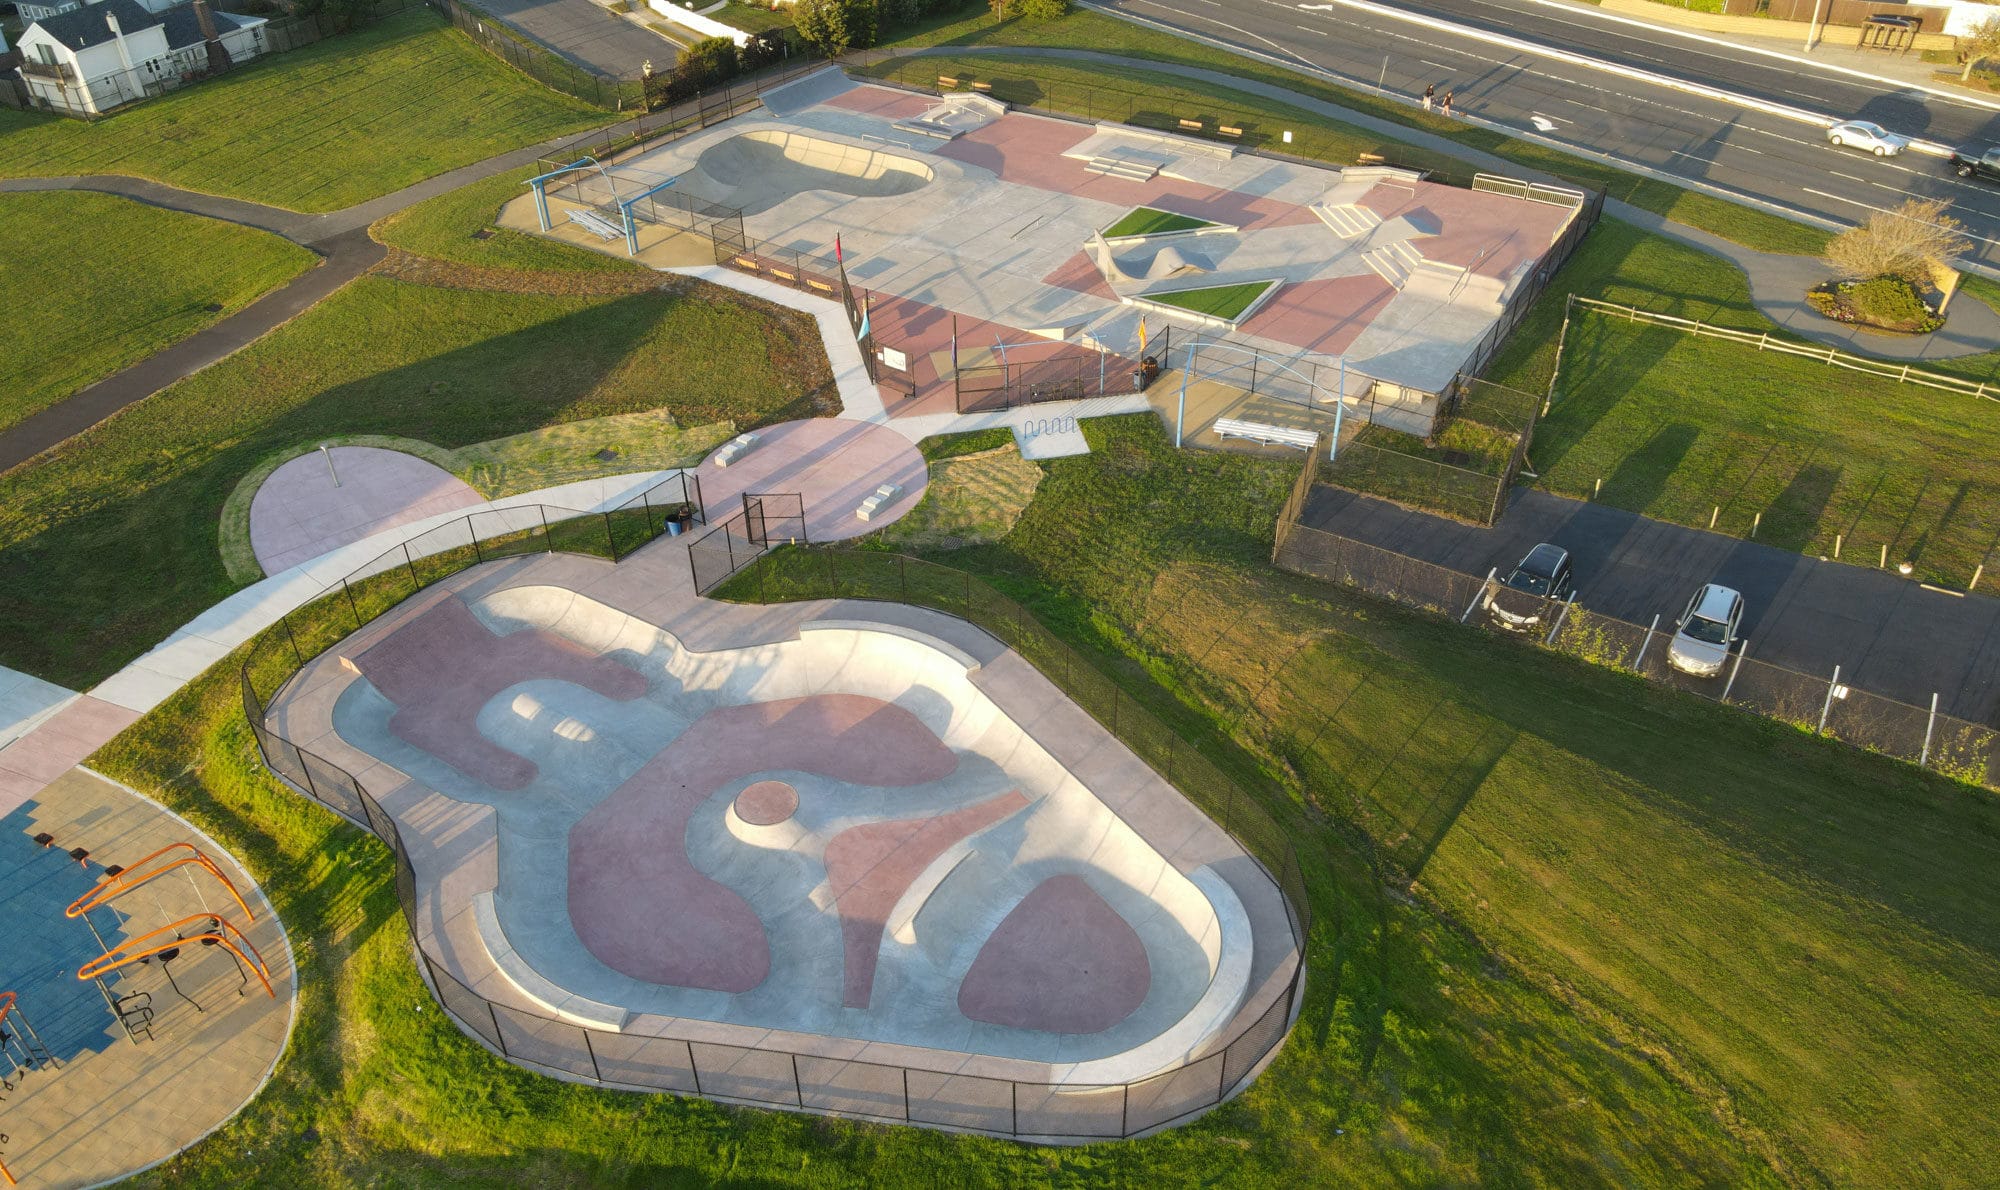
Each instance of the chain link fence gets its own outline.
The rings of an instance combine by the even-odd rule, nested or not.
[[[1498,585],[1494,578],[1466,574],[1295,522],[1281,529],[1272,561],[1286,570],[1351,586],[1386,599],[1507,634],[1597,664],[1624,669],[1673,688],[1947,774],[1960,780],[2000,790],[2000,731],[1939,712],[1937,694],[1925,708],[1866,691],[1843,681],[1838,667],[1826,675],[1806,674],[1748,656],[1748,644],[1732,653],[1712,677],[1686,673],[1671,664],[1672,624],[1637,625],[1567,602],[1508,591],[1504,613],[1491,604]]]
[[[240,673],[244,712],[266,764],[294,788],[382,839],[395,859],[397,894],[426,979],[452,1020],[496,1054],[543,1074],[615,1088],[683,1093],[760,1106],[798,1109],[1032,1139],[1077,1140],[1132,1137],[1187,1119],[1230,1098],[1276,1054],[1303,1000],[1311,912],[1300,866],[1286,829],[1210,760],[1011,600],[965,573],[882,552],[813,550],[779,555],[802,562],[777,572],[760,566],[755,581],[790,598],[891,598],[956,611],[1002,637],[1235,837],[1276,882],[1286,910],[1295,957],[1283,991],[1225,1042],[1210,1042],[1178,1067],[1126,1084],[1056,1084],[1008,1080],[664,1036],[642,1036],[596,1029],[489,1000],[453,974],[421,920],[414,869],[395,821],[354,775],[286,739],[271,700],[307,662],[371,619],[424,589],[417,557],[393,553],[359,570],[334,593],[290,615],[254,643]],[[790,494],[751,496],[768,526],[793,511]],[[447,540],[436,578],[473,565]],[[594,544],[612,550],[609,523]],[[749,523],[747,506],[728,520]],[[475,550],[492,544],[473,535]]]

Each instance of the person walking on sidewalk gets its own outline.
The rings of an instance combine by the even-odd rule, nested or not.
[[[1447,89],[1442,96],[1442,113],[1447,119],[1453,116],[1453,105],[1454,93],[1452,89]]]
[[[1431,112],[1435,95],[1436,89],[1434,84],[1427,84],[1422,95],[1423,110],[1427,113]]]

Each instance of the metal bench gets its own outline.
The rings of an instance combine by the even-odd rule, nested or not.
[[[571,209],[568,213],[569,220],[607,242],[623,235],[623,231],[595,213]]]
[[[1319,437],[1315,431],[1289,428],[1254,422],[1231,419],[1219,419],[1210,427],[1217,436],[1224,439],[1241,438],[1267,445],[1283,445],[1310,451]]]

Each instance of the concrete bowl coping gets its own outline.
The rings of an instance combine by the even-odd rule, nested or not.
[[[520,993],[534,1003],[561,1018],[580,1025],[617,1032],[622,1030],[632,1014],[624,1008],[597,1002],[575,994],[539,974],[509,943],[499,920],[494,900],[494,890],[483,890],[472,896],[472,907],[479,937],[494,965]]]

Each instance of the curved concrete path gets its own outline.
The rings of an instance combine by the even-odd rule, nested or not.
[[[1618,200],[1607,199],[1603,210],[1610,216],[1727,258],[1747,273],[1755,306],[1776,324],[1803,338],[1859,353],[1898,361],[1948,358],[2000,350],[2000,314],[1976,299],[1961,296],[1950,304],[1947,328],[1931,336],[1897,336],[1868,333],[1823,317],[1804,303],[1804,290],[1827,279],[1827,270],[1813,257],[1758,252]],[[1180,77],[1278,101],[1353,126],[1461,160],[1481,169],[1520,179],[1568,186],[1563,180],[1445,138],[1267,83],[1218,71],[1175,64],[1170,71]],[[1167,64],[1090,50],[1018,47],[944,46],[894,51],[896,57],[993,55],[1167,70]],[[1522,140],[1520,129],[1492,124],[1492,129]],[[1660,176],[1660,180],[1687,187],[1688,179]],[[1621,161],[1617,167],[1633,173],[1647,173]]]
[[[185,190],[147,179],[118,175],[96,175],[0,179],[0,192],[82,190],[120,195],[150,205],[244,225],[280,236],[320,254],[323,262],[219,322],[81,390],[0,433],[0,473],[13,468],[146,397],[230,355],[319,302],[379,262],[387,251],[368,236],[367,228],[380,218],[474,181],[490,177],[575,145],[623,133],[641,118],[523,147],[434,176],[405,188],[338,211],[313,215],[238,199]]]

